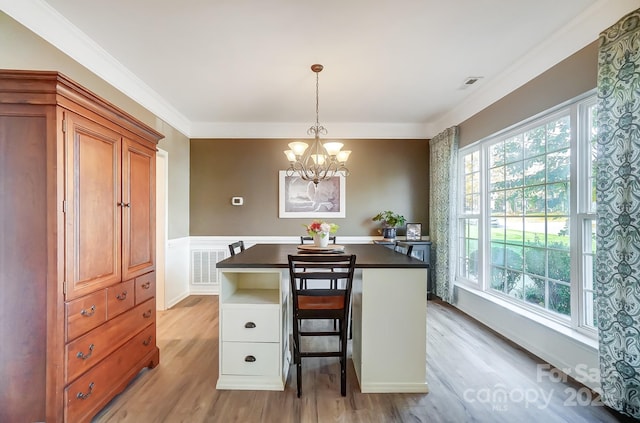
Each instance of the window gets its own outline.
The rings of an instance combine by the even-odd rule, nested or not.
[[[583,195],[578,201],[579,212],[578,217],[578,223],[580,230],[578,244],[581,249],[581,264],[579,277],[582,282],[581,287],[580,298],[582,303],[580,307],[581,312],[579,318],[580,324],[595,330],[597,323],[594,307],[596,298],[594,289],[595,271],[594,267],[596,247],[596,153],[597,127],[597,110],[595,98],[581,103],[580,115],[584,117],[583,131],[588,139],[583,145],[583,154],[579,154],[579,158],[583,160],[583,164],[580,168],[581,172],[577,179],[585,181]]]
[[[593,272],[595,248],[595,164],[596,102],[594,93],[554,109],[460,151],[458,242],[457,280],[569,325],[595,332]]]
[[[461,226],[459,242],[459,267],[460,272],[467,280],[477,282],[478,258],[479,251],[478,234],[478,225],[480,209],[480,165],[479,161],[480,155],[479,151],[475,151],[465,155],[462,161],[463,173],[462,177],[463,183],[463,203],[461,219]]]

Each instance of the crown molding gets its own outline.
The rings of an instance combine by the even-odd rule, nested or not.
[[[299,123],[221,123],[197,122],[192,125],[192,138],[282,138],[289,139],[310,138],[307,135],[308,125]],[[323,123],[329,132],[327,136],[321,137],[325,139],[426,139],[429,132],[428,125],[422,124],[369,123]]]
[[[306,133],[306,126],[302,124],[292,124],[191,122],[145,83],[63,16],[43,0],[0,0],[1,10],[144,107],[186,136],[193,138],[297,138]],[[434,122],[398,124],[384,123],[343,123],[325,124],[338,138],[355,138],[420,139],[431,138],[444,129],[462,122],[516,89],[598,38],[599,33],[614,23],[620,18],[638,7],[637,0],[599,0],[544,42],[536,47],[496,77],[488,80],[463,102]]]
[[[638,0],[599,0],[546,40],[530,51],[519,60],[483,85],[462,103],[444,115],[431,125],[438,133],[451,126],[459,124],[528,82],[592,42],[598,39],[600,33],[628,13],[638,8]]]
[[[156,92],[67,19],[43,0],[0,0],[0,7],[2,11],[36,34],[108,83],[134,100],[182,133],[189,137],[190,129],[190,121],[167,102]]]

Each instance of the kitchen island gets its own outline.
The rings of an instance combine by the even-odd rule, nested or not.
[[[357,255],[352,300],[352,360],[362,393],[428,392],[426,377],[426,322],[428,263],[395,252],[381,245],[369,244],[346,244],[343,253]],[[289,336],[290,332],[290,296],[287,255],[301,253],[296,244],[258,244],[217,264],[220,283],[220,372],[217,384],[218,389],[284,390],[290,364]]]

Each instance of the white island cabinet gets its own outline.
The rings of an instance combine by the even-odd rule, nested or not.
[[[345,245],[344,254],[356,254],[356,269],[353,288],[351,357],[362,393],[420,393],[429,392],[426,377],[426,321],[428,264],[378,245],[370,244]],[[288,338],[290,333],[288,255],[300,253],[295,244],[258,244],[217,264],[221,282],[220,303],[220,372],[217,385],[219,389],[284,390],[291,360]]]
[[[284,390],[289,368],[288,337],[287,333],[288,309],[288,286],[283,281],[282,271],[275,269],[226,269],[220,271],[221,284],[220,299],[220,345],[219,364],[220,374],[217,384],[217,389]]]

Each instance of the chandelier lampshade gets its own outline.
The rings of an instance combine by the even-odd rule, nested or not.
[[[320,135],[326,135],[328,131],[319,122],[319,73],[323,70],[323,66],[319,64],[313,64],[310,69],[316,74],[316,123],[307,130],[307,134],[314,136],[314,141],[310,148],[306,142],[298,141],[292,142],[288,144],[289,150],[283,151],[289,162],[289,167],[287,170],[287,176],[297,175],[304,180],[308,180],[312,181],[317,185],[319,181],[328,179],[338,174],[346,176],[350,173],[345,164],[351,152],[348,150],[342,150],[343,143],[332,141],[321,142]]]

